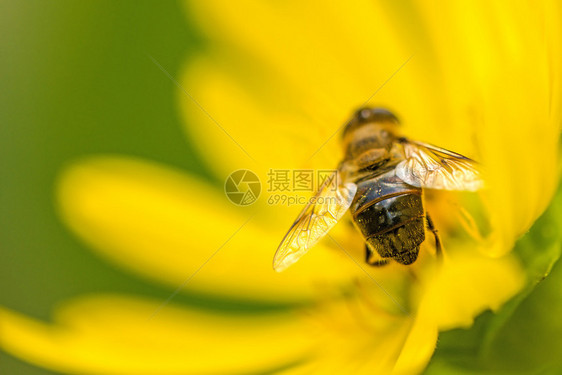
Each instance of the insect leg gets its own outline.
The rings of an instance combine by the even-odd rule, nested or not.
[[[375,267],[380,267],[388,265],[390,261],[387,259],[383,259],[381,260],[375,261],[371,263],[368,264]]]
[[[429,214],[429,213],[426,212],[427,226],[428,230],[430,230],[433,234],[435,238],[435,243],[437,257],[442,255],[442,247],[440,238],[432,220]]]
[[[387,265],[390,261],[387,259],[380,259],[376,260],[372,259],[373,257],[373,249],[372,251],[366,243],[365,246],[365,253],[366,255],[365,262],[370,265],[375,267],[379,267]]]

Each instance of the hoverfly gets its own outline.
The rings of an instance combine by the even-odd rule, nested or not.
[[[342,138],[345,155],[338,167],[319,189],[315,196],[299,215],[283,239],[275,254],[273,265],[275,270],[280,272],[295,262],[331,230],[349,209],[356,228],[361,232],[366,244],[366,262],[371,265],[385,264],[390,259],[405,265],[411,264],[417,259],[421,243],[425,240],[425,221],[429,230],[433,232],[438,250],[440,246],[439,238],[431,220],[425,211],[422,199],[422,189],[458,190],[475,191],[483,186],[476,162],[462,155],[428,144],[407,139],[396,134],[399,122],[396,116],[387,110],[380,108],[362,108],[357,110],[344,129]]]

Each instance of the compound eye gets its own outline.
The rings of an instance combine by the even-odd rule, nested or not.
[[[370,108],[362,108],[356,111],[356,118],[361,122],[367,122],[371,119],[372,115],[372,109]]]
[[[355,112],[355,117],[359,123],[374,122],[388,122],[399,123],[398,119],[393,113],[386,109],[378,107],[378,108],[363,107],[359,109]]]

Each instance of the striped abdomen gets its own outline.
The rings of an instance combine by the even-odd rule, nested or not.
[[[424,210],[421,195],[421,189],[407,184],[402,181],[392,172],[360,180],[357,184],[358,188],[356,196],[350,208],[356,225],[362,233],[370,250],[375,251],[383,258],[392,258],[401,264],[410,264],[415,261],[418,255],[420,244],[425,240],[424,221]]]

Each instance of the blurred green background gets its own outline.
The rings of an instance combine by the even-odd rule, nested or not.
[[[28,1],[4,0],[0,4],[0,244],[2,258],[0,262],[0,305],[34,317],[48,320],[52,310],[58,303],[75,296],[96,292],[119,292],[152,296],[164,300],[169,296],[170,290],[118,269],[94,255],[63,226],[57,215],[54,197],[56,176],[68,162],[93,154],[125,154],[153,160],[182,168],[211,180],[183,133],[177,106],[176,87],[148,57],[153,57],[174,77],[187,57],[205,47],[204,39],[190,25],[189,16],[178,2],[131,1]],[[480,317],[472,330],[457,330],[441,334],[437,352],[427,372],[431,374],[464,373],[545,373],[560,374],[562,353],[562,268],[558,264],[546,281],[511,303],[497,316],[487,313]],[[555,203],[518,245],[517,252],[526,263],[530,277],[540,277],[559,256],[562,199],[560,193]],[[0,352],[0,374],[51,374]],[[187,296],[175,296],[175,302],[187,301]],[[481,345],[489,345],[483,357]]]
[[[184,8],[178,2],[131,1],[31,1],[3,0],[0,5],[0,243],[2,258],[0,265],[0,304],[31,316],[48,319],[51,311],[56,304],[77,295],[93,292],[116,291],[155,296],[164,300],[169,296],[169,290],[117,269],[88,251],[62,224],[58,218],[54,201],[55,183],[58,174],[68,162],[87,155],[108,153],[132,155],[159,161],[205,175],[181,128],[175,86],[149,59],[149,54],[174,76],[187,56],[203,46],[200,38],[189,26]],[[0,352],[0,374],[46,374],[50,372],[32,367]]]

